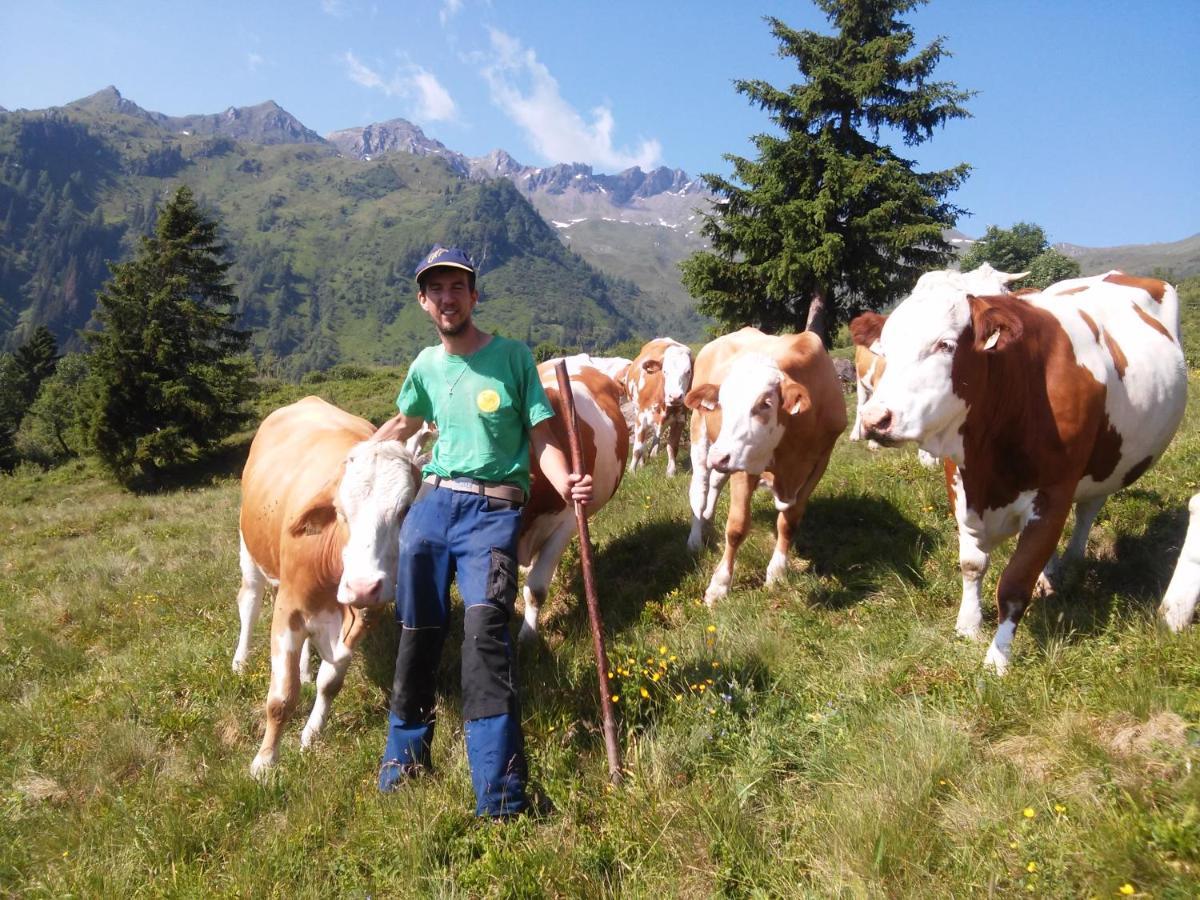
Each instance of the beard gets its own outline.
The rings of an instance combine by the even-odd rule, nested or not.
[[[439,324],[436,327],[440,334],[447,336],[456,336],[462,333],[470,323],[470,319],[465,319],[457,324],[449,327],[444,327]]]

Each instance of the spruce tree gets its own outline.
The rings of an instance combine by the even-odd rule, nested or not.
[[[929,140],[936,126],[970,115],[962,105],[971,95],[950,83],[931,80],[933,70],[946,52],[941,37],[910,56],[915,41],[912,28],[898,18],[926,0],[816,0],[835,30],[831,35],[793,30],[776,18],[767,18],[782,57],[795,60],[803,81],[782,90],[760,80],[738,80],[734,88],[769,114],[780,133],[756,135],[757,160],[726,154],[733,167],[733,179],[711,174],[702,177],[718,198],[702,229],[714,250],[694,254],[681,264],[684,285],[699,301],[699,309],[729,326],[752,324],[771,331],[811,328],[828,341],[828,328],[858,307],[880,308],[904,294],[922,272],[945,264],[953,252],[941,234],[963,212],[944,200],[969,173],[966,163],[942,171],[916,172],[914,161],[899,156],[885,140],[895,138],[910,146]]]
[[[190,189],[184,185],[163,205],[152,235],[144,238],[134,260],[110,266],[112,277],[98,296],[97,316],[103,330],[86,335],[93,347],[91,362],[96,398],[90,437],[98,455],[124,485],[155,487],[165,472],[196,460],[245,422],[244,403],[251,391],[248,333],[235,327],[238,299],[225,276],[231,264],[224,259],[225,248],[218,239],[218,223],[201,213]]]
[[[43,324],[36,328],[28,341],[16,350],[14,357],[21,374],[21,390],[27,406],[33,402],[43,381],[53,374],[60,358],[57,342],[52,332]]]

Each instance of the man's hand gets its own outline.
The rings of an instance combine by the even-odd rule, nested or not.
[[[579,474],[573,473],[568,476],[568,486],[567,495],[563,498],[570,502],[577,502],[585,506],[591,504],[593,493],[592,475],[588,474]]]
[[[407,417],[402,414],[398,414],[382,424],[368,440],[373,442],[393,440],[405,441],[420,429],[424,421],[418,417]]]

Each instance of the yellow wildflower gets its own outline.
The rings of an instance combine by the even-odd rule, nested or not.
[[[1126,884],[1121,885],[1117,892],[1123,895],[1131,895],[1135,893],[1135,889],[1133,885],[1129,883],[1124,883]]]
[[[660,645],[657,652],[661,655],[666,655],[668,648],[664,645]]]
[[[650,697],[649,691],[645,687],[641,687],[640,690],[641,697],[645,699]]]
[[[1035,817],[1036,811],[1031,807],[1026,807],[1023,811],[1024,817],[1028,819]]]
[[[614,703],[618,703],[620,700],[620,695],[612,695],[610,700]]]
[[[717,629],[715,625],[710,624],[707,627],[706,631],[711,634],[711,633],[715,633]]]
[[[1026,867],[1026,871],[1030,873],[1035,873],[1038,868],[1036,861],[1029,861]]]

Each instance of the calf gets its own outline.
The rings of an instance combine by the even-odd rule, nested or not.
[[[631,471],[644,464],[649,444],[655,452],[665,442],[668,459],[666,473],[669,478],[675,476],[678,445],[685,418],[684,398],[692,382],[692,355],[688,347],[670,338],[657,338],[645,344],[629,369],[626,381],[627,391],[635,410],[633,448],[630,464]]]
[[[1055,284],[1040,294],[976,296],[941,279],[921,285],[890,314],[879,340],[888,365],[862,413],[864,434],[886,444],[910,441],[957,464],[955,486],[963,591],[956,629],[962,636],[980,637],[980,589],[992,549],[1017,532],[1021,538],[998,586],[999,627],[984,662],[1003,674],[1009,663],[1012,637],[1036,586],[1049,592],[1060,564],[1053,555],[1073,502],[1077,523],[1063,560],[1082,557],[1091,525],[1108,495],[1136,480],[1161,456],[1179,426],[1186,400],[1186,371],[1178,333],[1178,298],[1170,284],[1113,273]]]
[[[711,523],[721,488],[734,472],[724,552],[704,596],[709,606],[729,592],[736,553],[749,531],[752,493],[760,480],[769,480],[778,512],[776,547],[767,569],[766,584],[771,585],[785,572],[788,548],[811,493],[824,472],[837,439],[846,426],[845,404],[835,370],[818,337],[808,331],[798,335],[770,336],[750,327],[709,342],[697,355],[693,388],[685,399],[692,412],[691,427],[692,476],[690,494],[692,521],[688,545],[693,552],[700,550],[706,526]]]
[[[568,366],[585,471],[593,476],[593,501],[587,508],[589,514],[596,512],[614,495],[622,478],[629,450],[629,430],[620,409],[621,390],[614,380],[594,367]],[[518,542],[518,562],[527,569],[523,591],[525,610],[519,638],[528,641],[536,636],[538,614],[564,549],[577,529],[573,506],[568,505],[542,474],[535,456],[532,462],[530,498],[523,509],[520,536]],[[552,359],[538,366],[539,377],[556,414],[549,424],[558,443],[566,452],[570,445],[565,425],[564,410]]]
[[[355,646],[368,623],[371,611],[394,597],[399,527],[418,485],[418,474],[408,450],[399,442],[366,442],[375,427],[314,396],[272,412],[257,429],[243,473],[240,521],[242,583],[238,596],[242,630],[232,666],[241,672],[248,656],[250,636],[260,612],[264,588],[268,582],[278,587],[271,625],[271,677],[262,745],[249,768],[259,778],[276,762],[281,730],[294,711],[299,691],[301,647],[306,640],[314,645],[322,661],[317,676],[317,697],[300,741],[307,748],[325,724],[331,702],[340,689]]]

